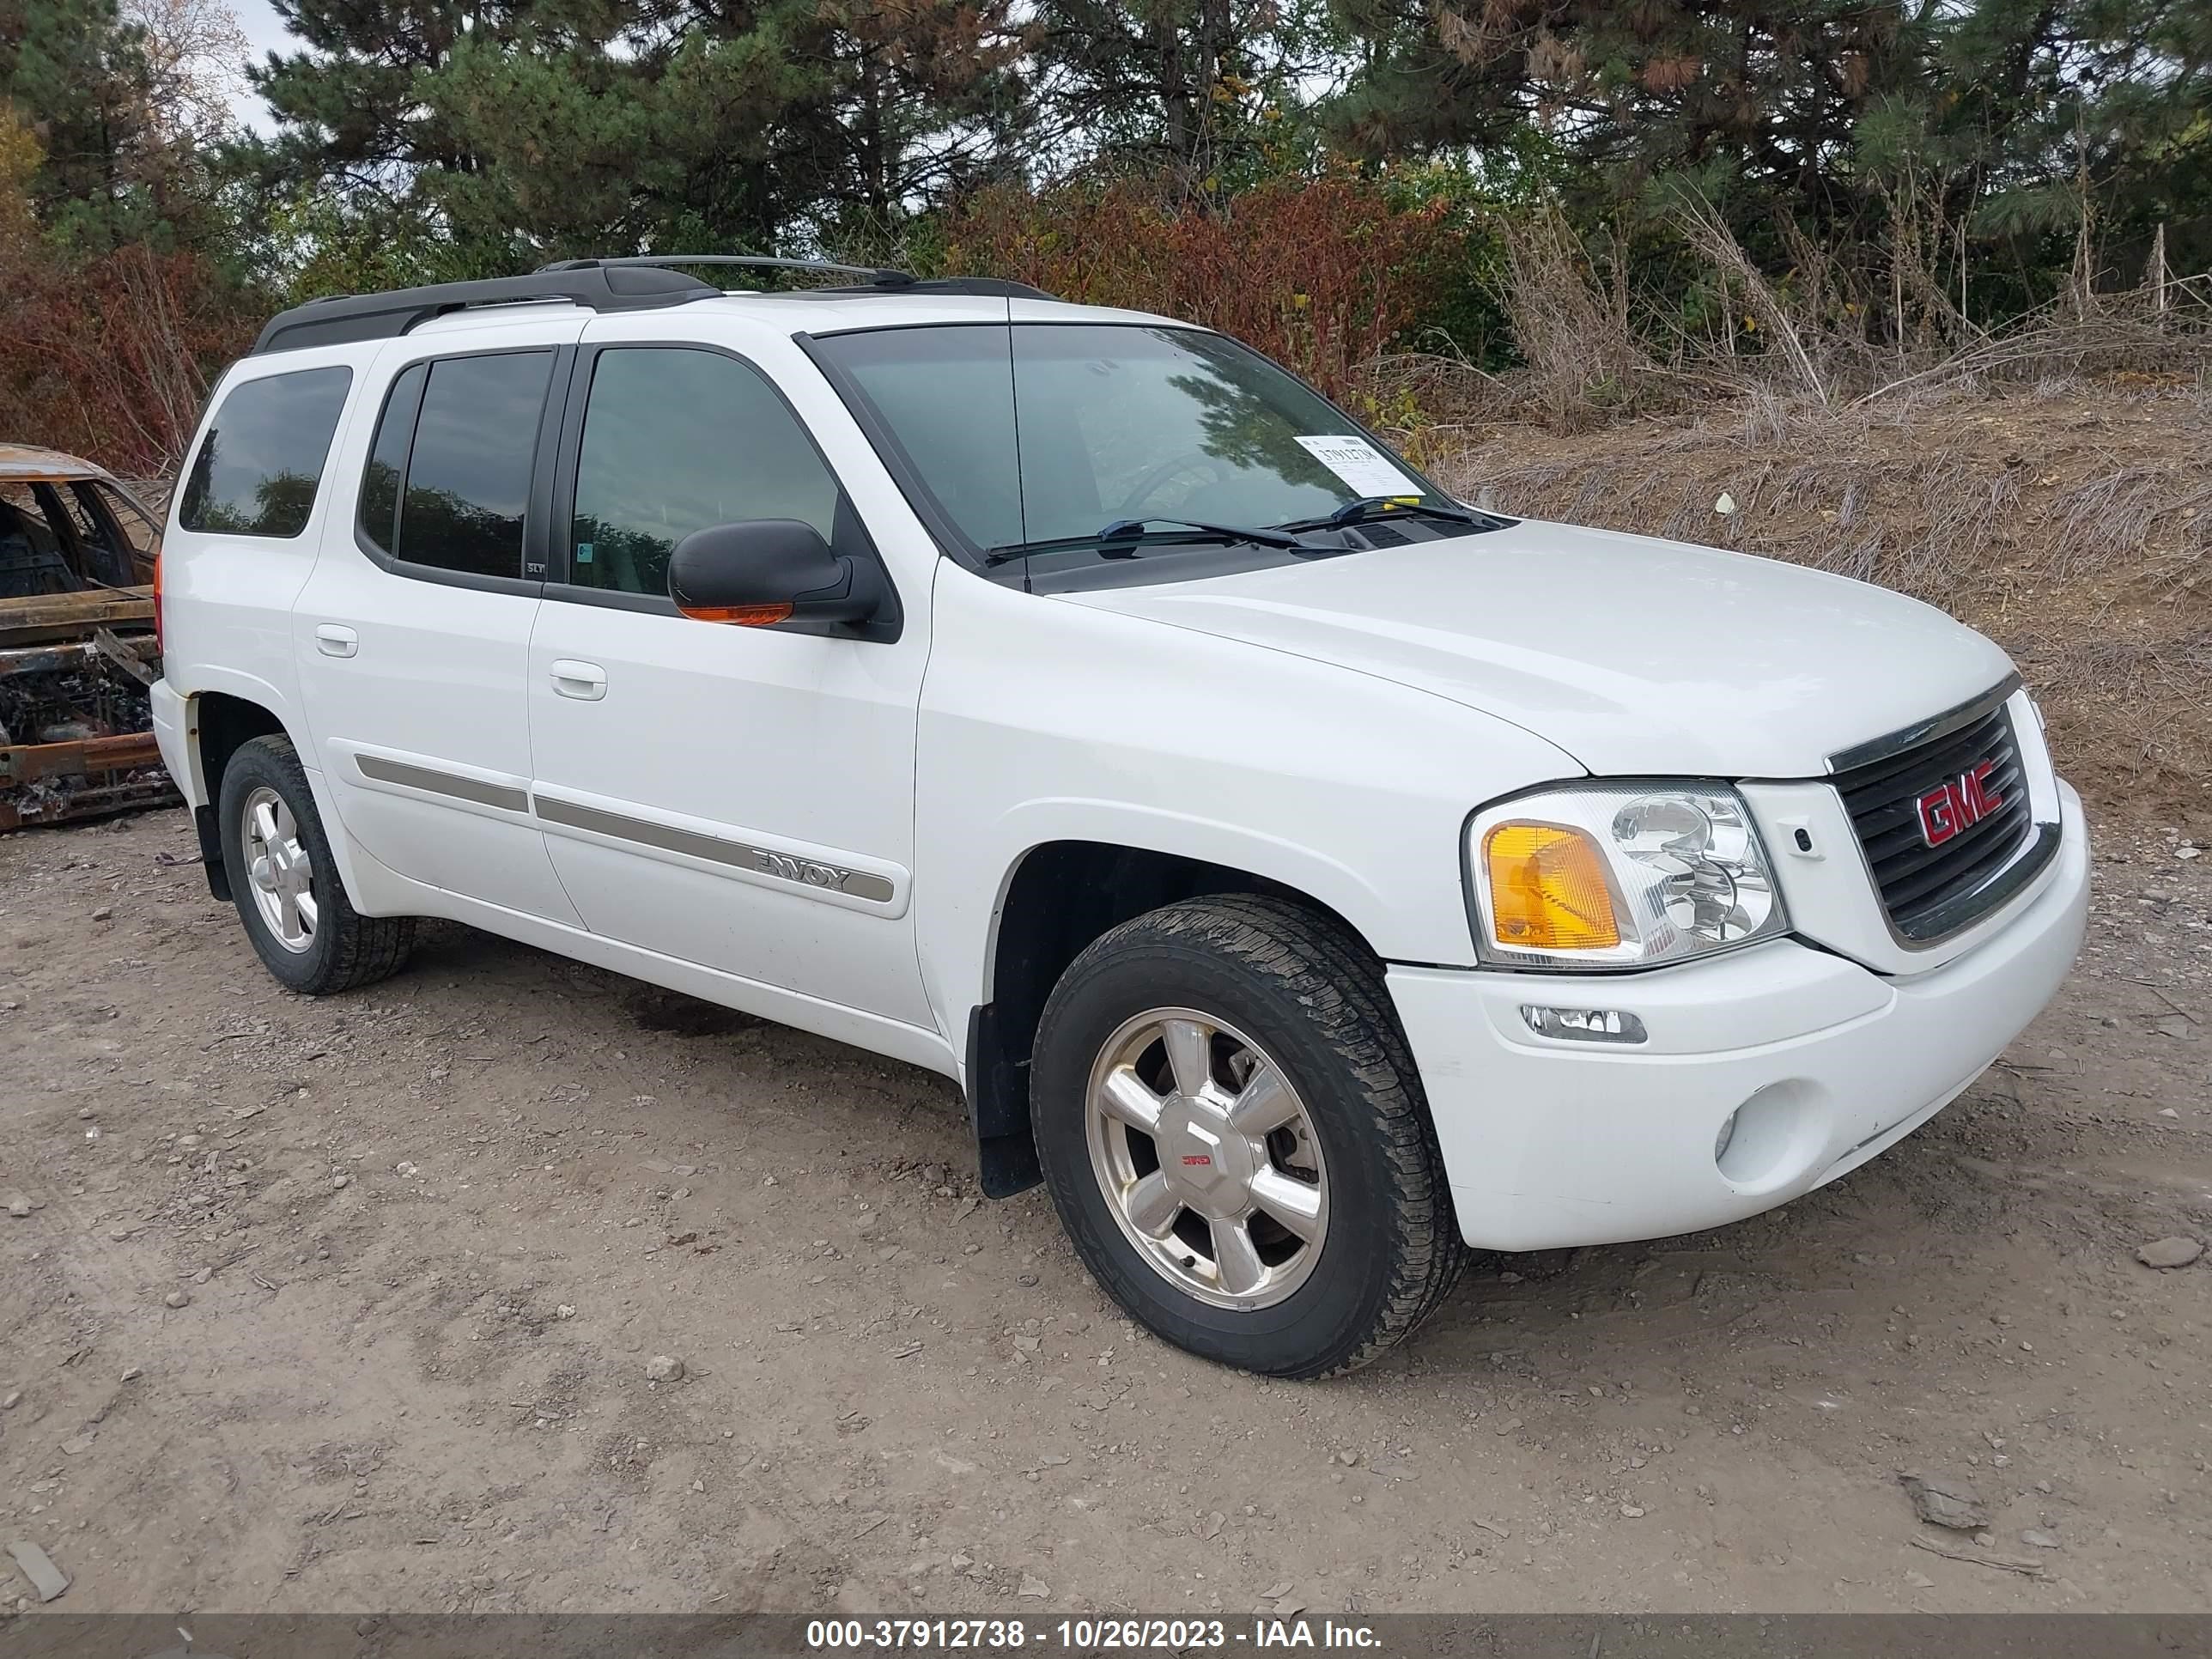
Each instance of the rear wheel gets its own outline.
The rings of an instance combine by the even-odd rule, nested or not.
[[[291,990],[316,996],[350,989],[385,978],[404,964],[414,939],[413,918],[362,917],[354,910],[343,888],[305,772],[289,738],[272,736],[255,738],[235,750],[223,773],[218,809],[228,882],[250,941],[271,975]]]
[[[1112,1296],[1157,1334],[1197,1353],[1263,1373],[1303,1378],[1354,1369],[1401,1339],[1448,1291],[1464,1262],[1419,1085],[1371,956],[1336,922],[1290,902],[1237,895],[1167,906],[1109,932],[1081,953],[1051,994],[1036,1042],[1032,1094],[1036,1135],[1048,1186],[1079,1254]]]

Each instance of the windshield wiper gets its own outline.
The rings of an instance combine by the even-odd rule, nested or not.
[[[986,565],[996,565],[1037,553],[1097,548],[1109,557],[1115,555],[1109,550],[1148,544],[1187,544],[1200,542],[1253,544],[1301,552],[1334,552],[1340,550],[1314,547],[1285,526],[1243,526],[1176,519],[1147,518],[1115,520],[1093,534],[1017,543],[994,547],[985,553]],[[1152,526],[1170,526],[1156,530]]]
[[[1273,526],[1287,532],[1346,528],[1375,519],[1410,516],[1485,527],[1490,522],[1480,514],[1457,506],[1411,500],[1400,496],[1366,496],[1349,501],[1327,515]]]

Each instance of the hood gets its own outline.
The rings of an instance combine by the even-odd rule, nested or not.
[[[1787,779],[1821,775],[1828,756],[1987,693],[2012,671],[2008,657],[1990,641],[1932,607],[1887,590],[1782,562],[1646,538],[1525,520],[1499,531],[1199,580],[1064,594],[1064,599],[1330,663],[1433,693],[1518,725],[1561,748],[1594,774]]]

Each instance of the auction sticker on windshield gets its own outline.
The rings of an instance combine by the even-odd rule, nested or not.
[[[1295,440],[1360,496],[1419,496],[1423,489],[1397,468],[1364,438],[1356,435],[1300,435]]]

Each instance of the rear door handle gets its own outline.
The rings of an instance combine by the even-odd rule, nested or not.
[[[357,632],[351,628],[335,624],[323,624],[316,627],[315,636],[319,650],[325,655],[339,658],[352,658],[357,653],[359,641]]]
[[[604,699],[607,688],[607,677],[605,670],[598,665],[575,659],[556,659],[550,665],[550,676],[553,688],[558,695],[579,700],[595,701]]]

